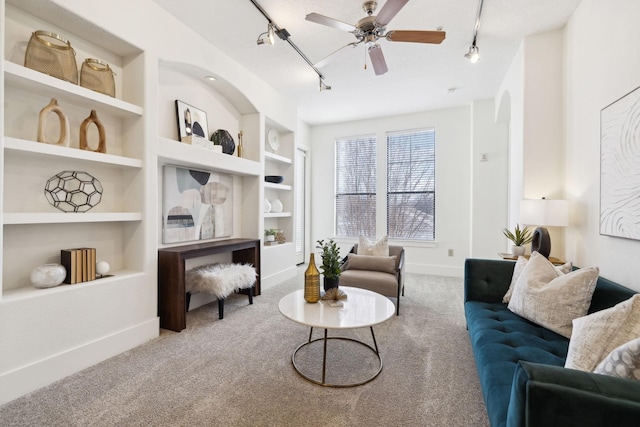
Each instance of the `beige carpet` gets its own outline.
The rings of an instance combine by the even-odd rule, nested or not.
[[[300,267],[297,278],[267,290],[249,306],[246,296],[232,295],[225,304],[225,319],[219,321],[216,302],[197,309],[187,315],[187,329],[179,333],[162,330],[159,338],[0,407],[0,425],[5,426],[445,426],[488,426],[487,419],[464,320],[462,279],[407,274],[405,295],[401,301],[401,314],[374,328],[384,365],[382,373],[370,383],[354,388],[328,388],[312,384],[298,375],[291,366],[291,355],[294,349],[308,338],[309,329],[283,318],[277,307],[279,299],[291,291],[302,287],[304,267]],[[332,350],[332,366],[343,366],[362,356],[354,346],[342,345]],[[370,341],[369,329],[343,332],[344,336]]]

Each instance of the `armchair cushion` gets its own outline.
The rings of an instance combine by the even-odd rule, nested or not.
[[[392,274],[396,274],[396,256],[382,256],[360,255],[349,253],[346,269],[378,271]]]

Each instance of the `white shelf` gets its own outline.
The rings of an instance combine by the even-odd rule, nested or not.
[[[293,213],[289,212],[281,212],[279,213],[264,213],[264,218],[278,218],[291,217]]]
[[[68,102],[74,105],[124,118],[133,117],[139,117],[143,115],[143,108],[139,106],[100,93],[45,74],[5,60],[4,65],[5,85],[40,95],[58,99],[59,103],[64,107],[64,103]]]
[[[57,213],[4,213],[3,218],[3,224],[8,225],[39,224],[74,223],[120,222],[133,222],[142,220],[142,214],[138,212],[93,213],[88,212],[84,213],[68,213],[61,212]]]
[[[279,190],[289,191],[292,190],[292,186],[291,185],[279,184],[264,182],[264,186],[265,188],[269,188]]]
[[[285,242],[285,243],[274,245],[264,245],[263,243],[263,248],[266,250],[271,250],[280,249],[291,246],[295,243],[291,242]]]
[[[289,158],[269,152],[265,152],[264,156],[265,160],[274,162],[279,163],[288,164],[292,164],[292,160]]]
[[[142,168],[142,160],[107,154],[67,147],[54,145],[27,140],[9,137],[4,137],[4,146],[7,151],[30,153],[34,155],[63,157],[63,158],[84,160],[88,161],[133,168]]]
[[[226,154],[215,152],[176,141],[161,137],[157,137],[157,147],[158,159],[163,163],[191,168],[213,170],[240,176],[260,176],[260,163],[250,160]]]
[[[41,289],[30,286],[7,290],[2,295],[2,301],[4,302],[41,297],[45,297],[56,293],[74,291],[82,288],[113,285],[115,282],[138,277],[143,278],[145,273],[134,271],[123,270],[108,273],[109,277],[97,278],[96,280],[84,282],[71,285],[67,284],[62,284],[53,288]]]

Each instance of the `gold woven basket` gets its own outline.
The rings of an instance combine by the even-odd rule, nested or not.
[[[27,67],[52,76],[76,84],[78,83],[78,71],[75,56],[76,54],[69,41],[60,35],[50,32],[40,30],[33,32],[27,46],[24,64]]]
[[[107,63],[93,58],[86,58],[82,65],[80,75],[80,86],[114,97],[115,97],[115,89],[114,72]]]

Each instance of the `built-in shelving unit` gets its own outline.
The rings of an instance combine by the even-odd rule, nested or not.
[[[159,336],[158,301],[158,251],[196,242],[162,243],[163,202],[163,175],[166,165],[230,175],[233,185],[233,230],[230,236],[197,242],[213,245],[225,239],[252,239],[259,248],[261,289],[295,275],[293,211],[295,134],[296,120],[295,107],[287,105],[277,92],[176,21],[153,2],[135,7],[122,0],[97,11],[91,2],[27,0],[0,0],[0,220],[1,224],[0,345],[9,350],[0,352],[0,404]],[[96,58],[108,63],[115,73],[116,97],[111,97],[23,66],[25,53],[32,31],[47,30],[67,38],[75,50],[78,70],[85,58]],[[31,270],[43,263],[60,263],[60,249],[96,247],[97,260],[110,263],[109,277],[46,289],[35,288],[30,281]],[[89,173],[101,182],[103,189],[101,202],[86,213],[63,213],[49,204],[44,193],[45,183],[58,172],[71,170]],[[238,144],[242,132],[243,155],[219,153],[179,142],[176,123],[176,99],[194,106],[207,113],[208,137],[217,129],[228,130]],[[64,147],[37,141],[39,113],[54,97],[69,122],[70,144]],[[94,109],[106,132],[106,154],[79,149],[79,127]],[[286,243],[268,247],[263,244],[265,228],[283,229]],[[280,132],[281,148],[274,153],[266,149],[266,132],[273,127]],[[265,199],[278,197],[283,203],[283,212],[264,213]],[[45,132],[56,141],[60,124],[54,114],[48,121]],[[265,173],[285,176],[283,184],[264,183]],[[186,39],[185,44],[175,43],[175,34],[165,31],[174,25]],[[128,23],[144,21],[149,13],[155,18],[141,31]],[[89,146],[97,146],[98,130],[89,126]],[[131,6],[125,18],[120,10]],[[204,76],[216,76],[216,81],[205,80]]]
[[[0,358],[0,402],[74,372],[79,367],[91,365],[158,336],[157,304],[149,299],[155,292],[156,267],[148,258],[148,238],[153,218],[148,202],[152,180],[147,158],[145,52],[66,9],[58,3],[33,0],[0,0],[0,73],[1,149],[0,176],[3,182],[0,200],[2,277],[0,297],[0,341],[5,351]],[[32,32],[37,30],[51,31],[67,38],[75,50],[78,70],[85,58],[97,58],[107,62],[115,73],[116,97],[111,97],[23,66],[26,47]],[[40,264],[60,262],[60,249],[95,247],[98,260],[110,263],[109,276],[91,281],[45,289],[34,288],[30,279],[31,271]],[[48,204],[44,190],[46,182],[57,173],[68,170],[86,172],[100,181],[103,189],[101,201],[86,213],[65,213]],[[69,122],[69,146],[60,146],[37,141],[39,114],[54,97]],[[105,130],[106,154],[79,148],[80,126],[94,109]],[[56,140],[61,130],[58,119],[53,113],[44,129],[50,140]],[[89,147],[97,147],[98,128],[91,125],[88,130]]]
[[[292,271],[295,267],[294,227],[293,223],[295,175],[294,171],[295,133],[268,118],[265,122],[265,136],[268,137],[270,129],[276,130],[279,136],[279,145],[275,153],[268,140],[264,143],[264,176],[271,175],[282,176],[285,180],[281,183],[263,182],[264,194],[265,199],[272,205],[275,198],[281,202],[283,207],[281,212],[267,211],[263,213],[264,230],[270,229],[281,230],[285,238],[285,242],[275,245],[264,245],[263,250],[263,268],[266,272],[265,275],[271,276],[275,279]]]

